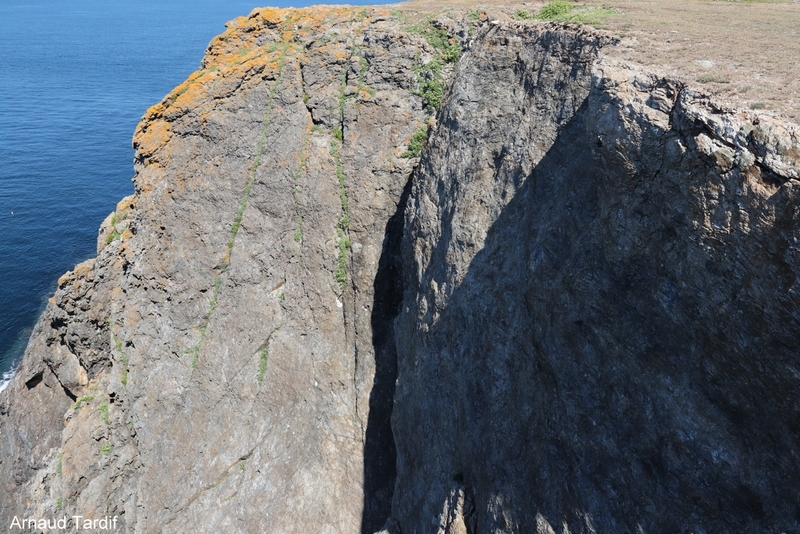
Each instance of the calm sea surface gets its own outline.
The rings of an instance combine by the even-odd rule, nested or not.
[[[143,112],[196,70],[210,38],[224,31],[224,22],[249,13],[257,4],[234,0],[0,0],[0,390],[20,359],[34,323],[55,288],[57,278],[79,262],[95,255],[98,226],[121,198],[132,193],[132,134]],[[277,5],[298,7],[316,2],[277,2]]]

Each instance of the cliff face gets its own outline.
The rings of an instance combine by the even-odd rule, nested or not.
[[[489,31],[461,62],[435,131],[419,166],[407,210],[403,248],[405,292],[397,327],[399,374],[393,421],[398,453],[398,482],[393,509],[406,534],[429,531],[429,517],[472,525],[467,532],[794,532],[799,530],[800,349],[798,218],[798,132],[768,119],[724,112],[680,84],[609,61],[594,62],[595,39],[578,34],[499,27]]]
[[[441,18],[412,25],[372,9],[314,8],[306,10],[256,10],[210,44],[201,69],[147,113],[136,133],[136,191],[102,224],[97,256],[65,276],[35,330],[20,370],[0,399],[0,518],[119,515],[125,531],[375,532],[384,524],[393,532],[788,532],[800,529],[800,381],[797,236],[800,133],[772,119],[720,109],[683,85],[597,56],[605,37],[573,28],[494,21],[462,22]],[[413,145],[433,125],[420,159]],[[449,77],[435,122],[431,117]]]

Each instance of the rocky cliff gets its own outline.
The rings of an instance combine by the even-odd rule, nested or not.
[[[444,15],[411,23],[380,9],[318,8],[253,11],[211,42],[200,70],[146,113],[136,133],[135,195],[122,201],[101,227],[97,256],[65,275],[38,324],[14,381],[0,397],[0,521],[9,525],[12,517],[116,516],[125,532],[391,532],[395,533],[560,532],[800,532],[800,318],[798,314],[800,131],[774,119],[722,108],[682,84],[603,57],[600,49],[614,38],[574,27]]]

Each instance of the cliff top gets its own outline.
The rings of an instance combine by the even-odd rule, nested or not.
[[[573,5],[604,11],[592,26],[607,30],[621,38],[618,45],[604,49],[606,55],[631,61],[655,69],[672,78],[680,79],[719,98],[730,101],[737,108],[767,110],[784,115],[795,122],[800,121],[800,30],[800,0],[769,1],[751,0],[738,1],[676,0],[665,2],[650,0],[582,0]],[[445,10],[488,10],[492,15],[513,17],[521,11],[536,15],[546,2],[513,3],[500,0],[450,0],[434,3],[427,0],[412,0],[396,7],[400,11],[427,13]]]

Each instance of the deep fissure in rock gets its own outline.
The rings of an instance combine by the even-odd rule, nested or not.
[[[391,418],[397,374],[397,353],[395,339],[394,322],[401,309],[403,287],[401,245],[405,212],[413,178],[413,174],[405,187],[395,212],[386,225],[382,251],[374,283],[374,296],[371,319],[373,345],[375,357],[375,373],[369,401],[369,414],[364,447],[364,510],[362,518],[362,534],[371,534],[379,529],[390,515],[396,475],[396,449],[391,424]]]

